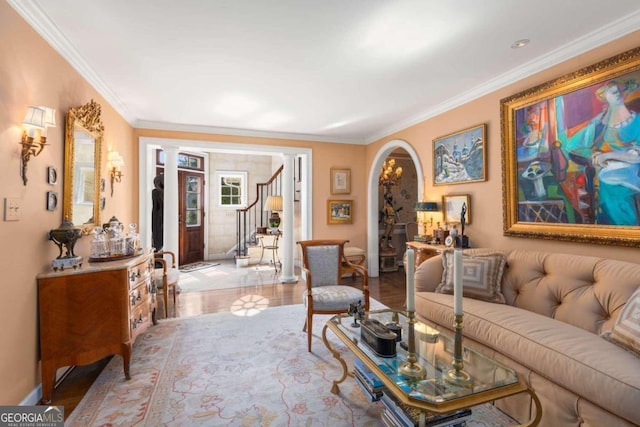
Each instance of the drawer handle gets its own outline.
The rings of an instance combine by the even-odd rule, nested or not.
[[[131,270],[130,281],[133,282],[137,279],[141,277],[141,274],[139,268],[136,272],[132,271]]]
[[[138,319],[136,319],[132,320],[132,329],[136,329],[138,325],[142,323],[143,322],[142,315],[140,315]]]
[[[141,293],[138,289],[137,293],[137,297],[136,295],[132,295],[131,300],[131,304],[133,307],[136,303],[142,299],[141,294]]]

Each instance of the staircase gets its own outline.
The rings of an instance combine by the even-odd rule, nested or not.
[[[256,231],[260,227],[268,227],[268,219],[271,213],[264,210],[264,205],[266,200],[269,195],[282,195],[282,171],[284,166],[280,166],[266,183],[256,183],[256,199],[249,205],[245,208],[236,210],[237,239],[236,248],[236,256],[244,256],[248,255],[248,247],[257,245]]]

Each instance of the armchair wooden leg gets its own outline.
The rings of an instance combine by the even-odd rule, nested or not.
[[[174,315],[176,315],[176,299],[177,289],[177,285],[174,285],[173,290],[173,299],[174,311]]]
[[[164,304],[165,314],[165,318],[167,318],[169,317],[168,308],[168,285],[165,284],[163,287]]]
[[[312,338],[312,313],[309,313],[307,317],[307,322],[308,348],[308,352],[311,352]]]

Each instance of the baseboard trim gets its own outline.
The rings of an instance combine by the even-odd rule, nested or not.
[[[41,400],[42,396],[42,385],[38,383],[38,386],[31,391],[19,404],[19,406],[34,406],[38,404]]]

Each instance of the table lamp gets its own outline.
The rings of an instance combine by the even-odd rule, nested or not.
[[[423,214],[420,214],[420,212],[438,212],[439,210],[438,206],[436,202],[416,202],[414,205],[414,211],[418,213],[418,222],[420,226],[420,237],[426,236],[427,232],[427,223],[424,219]],[[429,222],[429,226],[433,226],[433,215],[431,215]]]
[[[271,195],[267,197],[265,202],[264,209],[266,211],[271,211],[271,215],[269,218],[269,226],[272,232],[277,232],[280,224],[281,220],[278,213],[283,210],[283,201],[281,195]]]

